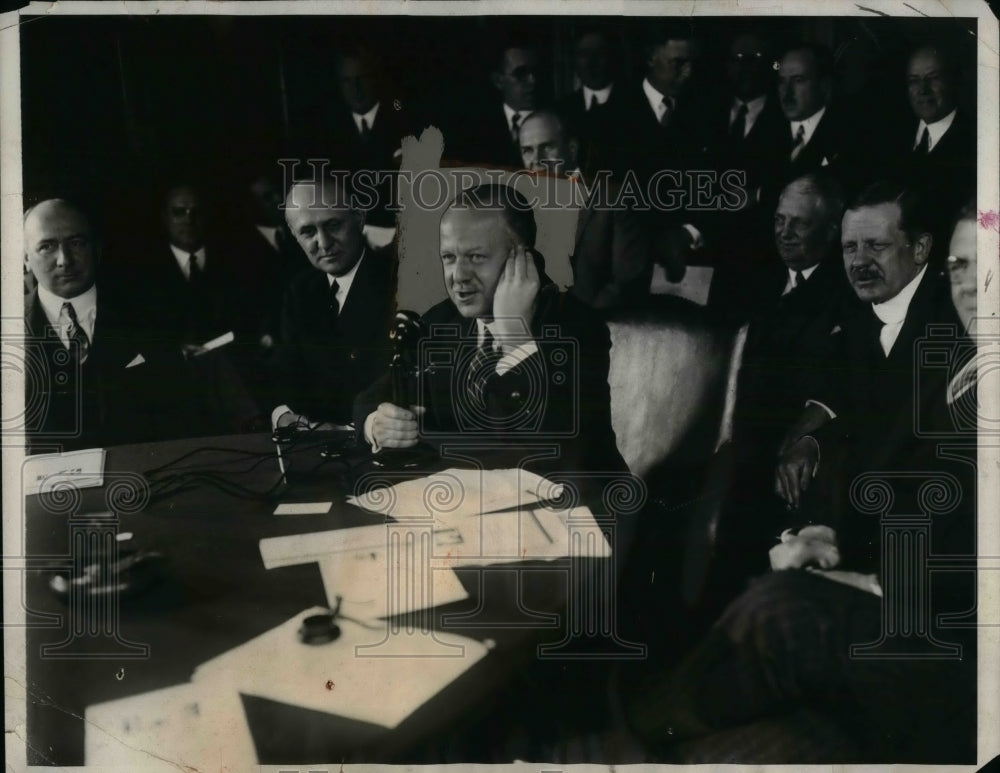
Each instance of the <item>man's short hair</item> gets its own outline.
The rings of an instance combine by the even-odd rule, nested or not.
[[[665,45],[670,41],[687,41],[696,45],[700,42],[700,38],[693,22],[689,21],[673,21],[652,25],[644,35],[644,54],[647,59],[653,55],[661,46]]]
[[[821,80],[833,78],[834,70],[834,60],[833,55],[829,48],[821,44],[807,43],[795,43],[785,47],[781,54],[779,61],[792,52],[798,52],[802,51],[811,53],[815,62],[817,78]]]
[[[923,40],[910,48],[906,59],[907,67],[914,56],[921,51],[933,51],[938,58],[942,73],[951,81],[953,86],[957,83],[960,73],[958,54],[955,44],[944,40]]]
[[[865,207],[872,207],[888,203],[897,204],[900,210],[900,227],[910,240],[914,240],[924,233],[931,233],[930,220],[924,197],[919,190],[895,181],[882,180],[871,184],[855,197],[849,205],[847,210],[855,210]]]
[[[312,186],[314,194],[312,203],[316,205],[328,205],[332,207],[349,208],[358,212],[366,212],[367,208],[360,207],[355,196],[355,190],[351,175],[346,173],[326,174],[318,177],[313,175],[294,178],[284,196],[285,208],[290,208],[292,190],[299,186]],[[326,191],[334,191],[329,196]]]
[[[449,209],[463,208],[500,211],[507,225],[527,247],[534,247],[537,233],[537,228],[533,210],[527,199],[511,186],[497,183],[484,183],[465,189],[456,196]]]
[[[571,140],[578,139],[578,133],[573,122],[569,116],[564,110],[553,107],[546,107],[535,110],[523,117],[520,125],[523,126],[529,119],[545,117],[549,117],[555,120],[558,125],[563,140],[567,142]]]
[[[505,55],[508,50],[516,49],[529,51],[540,54],[540,46],[537,40],[525,34],[518,32],[509,32],[502,35],[491,43],[487,45],[485,50],[488,58],[488,68],[490,72],[502,73],[505,63]]]
[[[970,220],[978,222],[978,210],[977,210],[975,198],[972,198],[965,203],[960,209],[954,219],[954,226],[965,220]]]
[[[61,196],[53,196],[43,199],[34,201],[24,212],[22,223],[27,223],[29,217],[38,206],[49,203],[57,203],[64,208],[75,213],[84,219],[90,230],[92,239],[96,239],[98,235],[96,231],[95,219],[90,211],[85,207],[78,204],[76,200],[71,199]]]
[[[819,171],[803,175],[795,179],[785,186],[785,191],[794,186],[816,196],[820,199],[824,216],[833,219],[839,226],[844,210],[844,197],[842,188],[838,180],[832,175],[822,171]]]

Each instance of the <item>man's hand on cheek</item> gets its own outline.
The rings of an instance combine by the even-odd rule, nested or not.
[[[533,315],[535,301],[540,287],[540,278],[532,256],[522,244],[512,250],[502,273],[494,295],[493,306],[494,323],[491,327],[494,335],[505,351],[524,342],[530,330],[530,322]]]

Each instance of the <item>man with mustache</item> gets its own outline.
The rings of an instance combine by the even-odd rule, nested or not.
[[[771,571],[753,580],[747,590],[729,605],[699,645],[672,671],[646,680],[630,711],[633,728],[672,762],[806,763],[863,762],[972,762],[976,756],[975,623],[962,630],[946,626],[940,618],[949,613],[967,615],[974,598],[952,572],[908,575],[906,566],[882,561],[908,543],[883,543],[883,517],[861,511],[867,495],[849,493],[862,472],[887,480],[894,496],[885,511],[892,514],[928,512],[919,486],[935,476],[954,476],[959,494],[953,510],[931,522],[924,555],[958,557],[973,556],[975,488],[968,464],[938,455],[938,441],[920,434],[918,427],[941,426],[949,370],[918,360],[917,341],[928,335],[929,325],[958,324],[946,290],[931,280],[926,264],[932,242],[918,201],[906,187],[881,182],[863,191],[848,208],[840,231],[844,266],[861,305],[835,330],[841,354],[820,372],[813,394],[824,401],[810,406],[781,457],[776,487],[790,509],[787,526],[769,552]],[[885,630],[900,613],[888,600],[913,615],[913,631]],[[851,647],[882,643],[883,657],[867,657]],[[959,646],[946,657],[944,644]]]
[[[315,269],[298,275],[286,290],[283,306],[279,353],[280,383],[276,397],[283,402],[272,413],[272,424],[277,427],[332,429],[350,424],[353,398],[378,377],[387,367],[391,350],[388,339],[389,324],[395,308],[396,256],[392,246],[377,251],[366,246],[363,230],[365,213],[354,207],[346,179],[324,178],[294,182],[285,199],[285,215],[290,231]]]

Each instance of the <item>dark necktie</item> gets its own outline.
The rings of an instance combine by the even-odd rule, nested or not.
[[[794,282],[793,289],[801,287],[806,281],[806,279],[801,271],[795,271],[794,276]]]
[[[69,323],[67,327],[67,338],[70,343],[70,350],[75,350],[81,364],[86,361],[89,351],[91,343],[87,334],[80,324],[73,305],[69,302],[65,302],[62,307],[62,313],[68,318]],[[75,341],[76,347],[72,346]]]
[[[519,142],[519,125],[521,118],[519,113],[514,113],[511,118],[511,127],[510,132],[512,141],[516,144]]]
[[[594,110],[598,106],[598,102],[596,94],[592,94],[589,104],[587,107],[587,112]]]
[[[659,120],[660,125],[665,127],[668,126],[671,120],[674,106],[674,100],[670,97],[664,97],[661,103],[663,105],[664,109]]]
[[[494,350],[494,338],[486,327],[483,342],[477,349],[469,364],[466,377],[467,388],[475,406],[481,409],[485,408],[484,393],[486,383],[491,373],[495,371],[497,365],[502,355]]]
[[[803,124],[800,125],[794,137],[791,153],[791,160],[794,161],[805,145],[805,129]]]
[[[337,293],[339,289],[339,284],[335,279],[330,286],[329,291],[329,301],[328,312],[330,320],[334,322],[337,320],[340,312],[340,304],[337,298]]]
[[[746,128],[746,121],[748,110],[746,103],[740,102],[737,112],[731,127],[731,136],[740,142],[744,139]]]
[[[370,137],[371,130],[369,125],[366,119],[362,118],[360,122],[360,135],[363,140],[367,141]]]
[[[919,155],[925,155],[929,153],[929,135],[928,128],[925,126],[920,138],[919,142],[913,151]]]
[[[196,255],[192,252],[189,257],[189,261],[188,265],[189,269],[188,275],[190,287],[195,290],[201,289],[203,276],[202,271],[198,264]]]

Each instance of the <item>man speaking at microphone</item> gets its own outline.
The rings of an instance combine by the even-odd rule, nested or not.
[[[572,471],[623,472],[627,469],[617,447],[611,420],[608,378],[610,339],[606,326],[585,305],[559,289],[544,273],[544,259],[533,250],[537,227],[529,203],[512,188],[501,184],[483,184],[461,192],[444,213],[440,225],[440,256],[448,298],[431,308],[423,317],[421,338],[417,345],[420,379],[413,406],[394,405],[388,376],[358,396],[355,405],[355,421],[374,451],[411,448],[420,441],[474,444],[495,450],[509,450],[526,458],[543,446],[550,449],[533,468]]]

